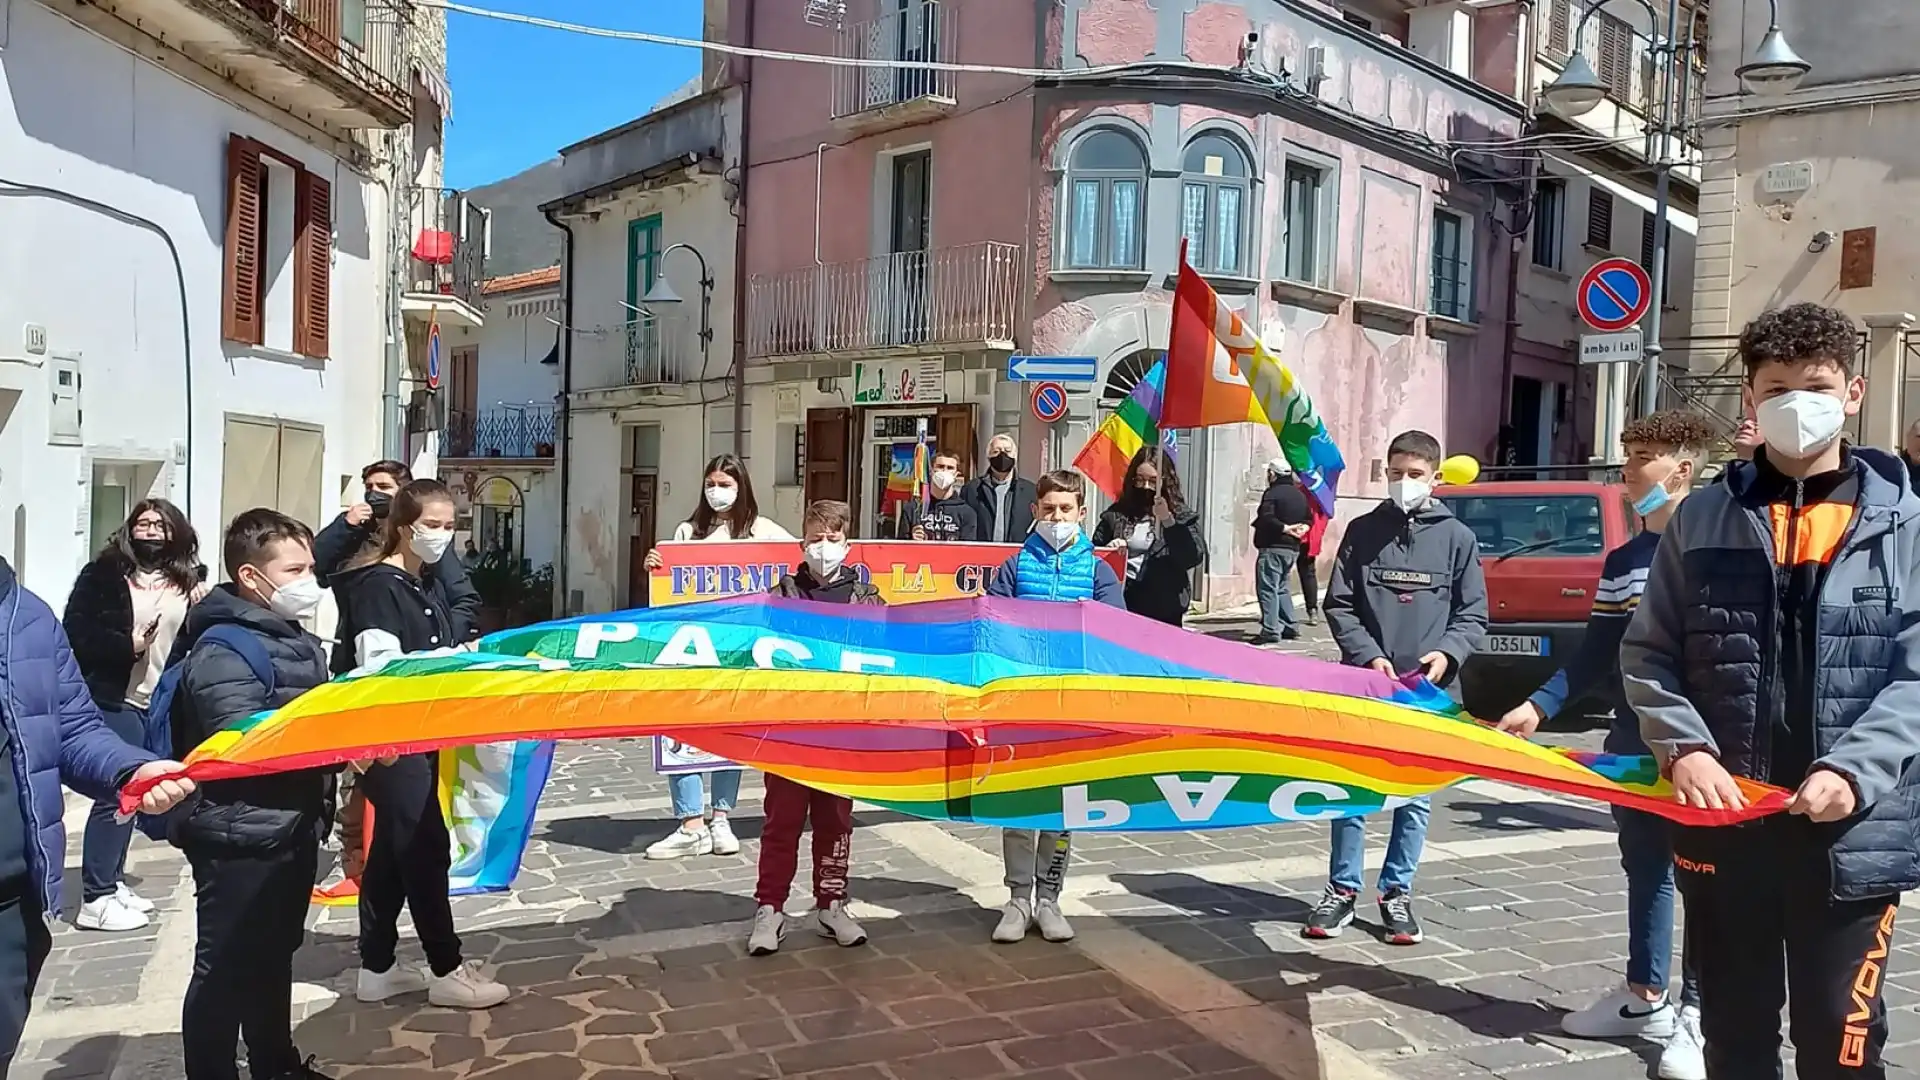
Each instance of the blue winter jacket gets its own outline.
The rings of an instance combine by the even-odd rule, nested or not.
[[[1020,551],[1008,560],[996,571],[987,588],[987,595],[1046,601],[1073,601],[1088,599],[1125,610],[1124,590],[1114,570],[1097,555],[1084,531],[1066,549],[1057,552],[1038,531],[1028,536]]]
[[[96,800],[112,796],[136,770],[155,756],[123,741],[106,726],[92,698],[60,623],[46,603],[19,584],[11,566],[0,557],[0,723],[4,723],[13,748],[10,758],[26,831],[29,870],[39,888],[44,913],[58,913],[65,854],[62,783]]]

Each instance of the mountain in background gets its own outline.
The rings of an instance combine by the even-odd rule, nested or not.
[[[566,194],[561,181],[561,159],[556,157],[504,179],[470,189],[465,193],[474,204],[493,212],[492,251],[485,270],[488,277],[500,277],[559,264],[563,251],[563,234],[545,219],[538,207]],[[701,79],[697,76],[657,102],[648,112],[656,111],[699,94]]]

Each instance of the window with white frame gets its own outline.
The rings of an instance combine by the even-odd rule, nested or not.
[[[1146,156],[1138,141],[1115,129],[1102,127],[1082,136],[1075,143],[1069,158],[1067,193],[1069,228],[1065,263],[1067,269],[1140,269],[1143,265],[1143,239],[1145,222]]]
[[[1463,322],[1471,321],[1471,222],[1464,214],[1438,207],[1433,214],[1431,236],[1432,258],[1429,312],[1438,316]]]
[[[1251,192],[1248,161],[1237,143],[1221,134],[1204,134],[1189,142],[1183,161],[1182,194],[1182,235],[1186,242],[1188,263],[1203,273],[1238,275],[1245,273],[1245,235]]]
[[[1555,270],[1564,269],[1564,251],[1567,185],[1563,179],[1544,179],[1539,182],[1535,195],[1532,228],[1532,261],[1534,265]]]
[[[1319,286],[1327,285],[1331,277],[1332,235],[1337,187],[1332,169],[1309,161],[1289,157],[1283,171],[1282,213],[1285,223],[1281,276],[1288,280]]]

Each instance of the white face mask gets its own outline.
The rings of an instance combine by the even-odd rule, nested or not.
[[[949,490],[957,483],[958,473],[952,470],[934,470],[931,475],[932,486],[939,490]]]
[[[707,486],[705,490],[705,498],[710,508],[719,513],[725,513],[735,504],[739,490],[735,487]]]
[[[417,525],[412,528],[409,544],[413,553],[425,563],[430,564],[437,563],[444,555],[450,546],[454,535],[452,529],[427,529]]]
[[[1426,481],[1407,478],[1401,480],[1391,481],[1388,485],[1388,498],[1396,507],[1409,514],[1425,504],[1431,494],[1432,485]]]
[[[307,575],[276,586],[258,568],[254,568],[264,585],[273,590],[268,602],[269,608],[277,614],[290,621],[298,621],[311,615],[321,603],[322,591],[315,577]]]
[[[1051,521],[1039,523],[1038,528],[1042,535],[1056,551],[1064,550],[1075,542],[1080,533],[1080,526],[1078,522],[1068,521]]]
[[[1758,403],[1756,411],[1758,432],[1769,448],[1787,458],[1802,459],[1817,456],[1838,438],[1845,423],[1844,402],[1827,394],[1810,391],[1791,391]]]
[[[804,550],[805,560],[816,579],[823,581],[833,576],[842,567],[849,552],[849,544],[844,541],[820,540],[807,545]]]

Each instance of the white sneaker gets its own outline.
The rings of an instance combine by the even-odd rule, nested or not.
[[[1057,902],[1052,900],[1042,900],[1034,907],[1034,919],[1043,939],[1049,942],[1059,943],[1073,940],[1075,933],[1066,919],[1059,909]]]
[[[428,989],[429,977],[426,971],[396,962],[386,972],[375,972],[362,967],[358,972],[355,994],[356,999],[363,1003],[378,1003],[400,995],[422,992]]]
[[[851,947],[863,944],[867,941],[867,933],[845,909],[846,900],[834,900],[828,908],[817,910],[817,928],[820,935],[834,939],[840,946]]]
[[[1024,899],[1014,899],[1002,908],[1002,916],[992,933],[991,940],[996,943],[1005,944],[1016,943],[1024,939],[1033,921],[1033,914],[1030,902]]]
[[[1674,1034],[1676,1010],[1664,994],[1658,1001],[1649,1002],[1631,988],[1624,985],[1585,1009],[1568,1014],[1562,1018],[1561,1027],[1565,1033],[1576,1037],[1604,1039],[1634,1037],[1658,1041],[1666,1040]]]
[[[148,915],[122,902],[117,895],[111,894],[92,901],[84,903],[76,915],[75,926],[81,929],[109,932],[127,932],[147,927],[151,921]]]
[[[155,909],[155,905],[150,901],[142,897],[129,888],[125,883],[121,882],[117,885],[115,895],[124,906],[142,914],[151,914]]]
[[[715,817],[712,822],[709,830],[712,840],[711,854],[719,856],[729,856],[738,854],[741,849],[740,842],[732,830],[728,819],[724,817]]]
[[[1700,1009],[1696,1006],[1681,1006],[1677,1011],[1675,1030],[1659,1058],[1656,1074],[1661,1080],[1706,1080],[1707,1074],[1704,1063],[1704,1040],[1700,1026]]]
[[[499,1005],[511,995],[507,986],[482,974],[478,961],[469,960],[444,976],[429,977],[428,994],[429,1004],[443,1008],[486,1009]]]
[[[777,953],[785,933],[785,916],[780,908],[769,905],[760,905],[754,915],[748,943],[748,951],[751,956],[765,956]]]
[[[712,832],[705,827],[691,832],[683,826],[646,849],[645,857],[650,860],[670,860],[686,856],[705,855],[714,853],[715,839]]]

